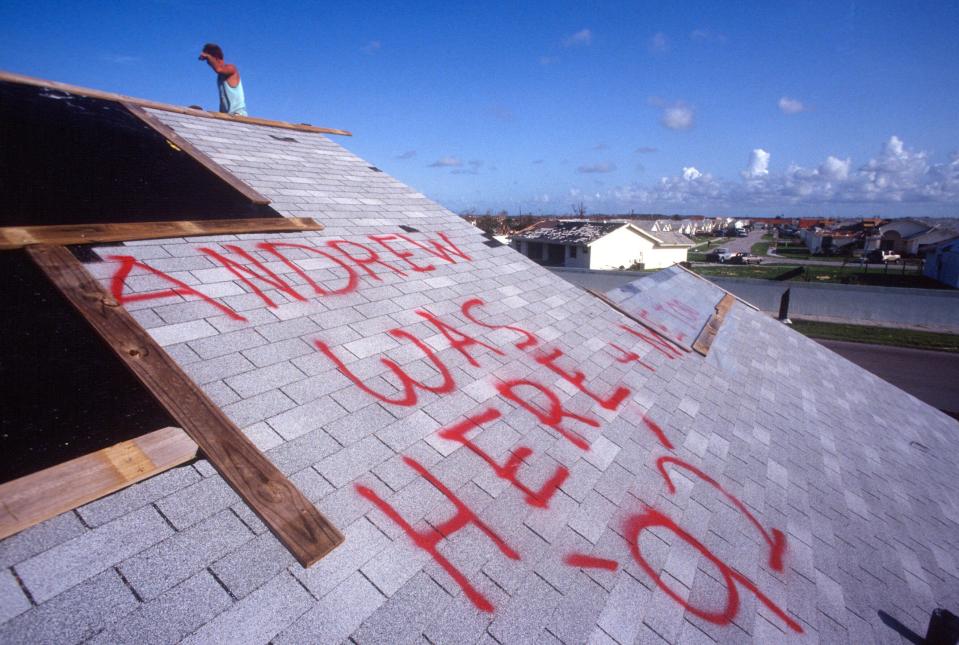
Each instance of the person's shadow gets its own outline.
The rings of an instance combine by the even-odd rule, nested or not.
[[[877,612],[881,621],[905,639],[917,645],[956,645],[959,641],[959,617],[944,609],[939,608],[933,611],[926,636],[922,637],[882,610]]]

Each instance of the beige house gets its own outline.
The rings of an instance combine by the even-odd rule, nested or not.
[[[688,250],[693,244],[692,240],[679,233],[664,231],[652,231],[627,222],[596,222],[560,220],[556,222],[544,222],[518,233],[512,238],[511,246],[537,263],[549,266],[561,266],[599,270],[628,269],[637,265],[647,269],[664,268],[686,260]]]

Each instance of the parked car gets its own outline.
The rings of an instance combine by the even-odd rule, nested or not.
[[[736,253],[725,261],[732,264],[741,264],[745,265],[756,264],[761,264],[762,260],[761,256],[744,253]]]
[[[707,262],[718,262],[723,263],[733,257],[733,253],[728,250],[730,249],[723,247],[719,247],[706,254],[705,258]]]
[[[891,251],[875,249],[869,252],[865,257],[865,262],[872,263],[896,263],[902,258],[897,254]]]

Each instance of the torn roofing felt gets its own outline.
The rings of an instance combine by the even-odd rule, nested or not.
[[[934,607],[959,603],[959,518],[955,421],[751,308],[735,302],[705,357],[669,343],[668,333],[710,314],[724,293],[673,268],[637,283],[622,308],[643,309],[665,329],[660,335],[503,246],[491,248],[474,227],[318,134],[288,132],[159,112],[154,115],[259,192],[283,215],[315,217],[328,227],[320,232],[135,241],[97,253],[121,258],[87,265],[202,388],[346,535],[345,543],[313,567],[302,569],[203,461],[162,474],[0,542],[5,597],[3,641],[101,641],[388,642],[506,642],[664,639],[668,642],[882,641],[891,637],[879,611],[921,634]]]
[[[255,204],[203,167],[197,160],[142,121],[120,103],[0,80],[0,194],[4,205],[0,215],[1,226],[147,221],[164,221],[172,219],[210,219],[232,217],[277,217],[277,213],[267,206]]]
[[[0,448],[4,457],[0,466],[0,484],[173,424],[168,414],[114,356],[108,347],[70,305],[23,251],[0,251],[0,338],[5,339],[0,355],[0,410]]]

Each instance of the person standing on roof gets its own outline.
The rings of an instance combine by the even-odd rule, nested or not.
[[[198,60],[205,60],[208,64],[217,74],[217,83],[219,95],[219,111],[232,115],[238,115],[247,116],[244,92],[239,72],[236,66],[225,62],[222,50],[218,45],[211,43],[206,43],[203,48]]]

